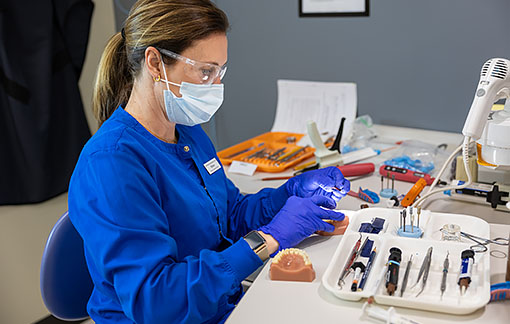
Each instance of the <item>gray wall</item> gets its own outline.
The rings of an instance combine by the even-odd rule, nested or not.
[[[420,1],[398,0],[371,0],[370,17],[358,17],[298,18],[298,0],[259,0],[255,1],[217,0],[216,3],[228,14],[232,27],[229,36],[229,68],[225,77],[226,93],[225,102],[216,117],[217,148],[221,149],[271,129],[277,98],[276,80],[281,78],[317,81],[357,82],[358,86],[358,115],[369,114],[376,123],[456,132],[460,132],[472,99],[482,64],[490,57],[510,57],[510,0],[432,0]]]

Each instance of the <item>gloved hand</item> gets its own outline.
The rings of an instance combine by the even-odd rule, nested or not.
[[[336,201],[338,201],[348,193],[350,189],[350,182],[346,179],[338,168],[332,166],[327,168],[310,171],[289,179],[286,184],[289,196],[310,197],[318,195],[326,196],[332,198]],[[340,190],[333,189],[334,187],[339,188]]]
[[[294,196],[290,197],[285,204],[268,225],[262,226],[259,230],[272,236],[279,244],[279,250],[292,247],[318,230],[322,231],[331,232],[336,228],[332,225],[327,223],[321,219],[343,220],[345,216],[341,213],[336,211],[321,208],[320,206],[331,209],[336,207],[335,201],[331,198],[319,195],[308,198],[302,198]]]

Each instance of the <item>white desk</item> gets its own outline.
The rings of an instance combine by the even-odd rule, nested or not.
[[[351,302],[342,300],[329,293],[321,284],[321,279],[342,237],[323,237],[313,236],[302,242],[298,247],[304,249],[310,256],[316,272],[316,279],[311,283],[283,282],[271,281],[268,274],[269,262],[263,269],[239,304],[228,319],[227,323],[282,323],[347,323],[374,322],[362,316],[361,307],[364,302]],[[510,302],[499,302],[489,304],[485,307],[469,315],[452,315],[401,308],[397,308],[398,312],[422,323],[450,323],[454,322],[491,324],[496,323],[509,323],[510,313]],[[444,212],[477,216],[491,223],[491,237],[507,237],[510,230],[510,213],[495,211],[488,206],[458,202],[449,199],[438,194],[436,198],[429,199],[424,206],[427,209],[438,212]],[[417,139],[435,144],[447,143],[452,151],[461,141],[463,137],[459,134],[375,125],[376,132],[388,142],[406,139]],[[281,174],[256,173],[253,177],[231,174],[229,176],[242,192],[253,193],[264,187],[277,187],[285,181],[260,181],[264,177]],[[491,284],[504,281],[507,260],[491,257]],[[355,192],[359,186],[378,192],[380,188],[380,178],[377,174],[352,181],[351,187]],[[339,209],[356,210],[363,201],[347,195],[339,204]],[[395,188],[400,193],[405,193],[412,187],[411,183],[396,181]],[[391,151],[371,160],[377,165],[389,156]],[[506,247],[491,246],[491,248],[506,251]],[[289,170],[283,175],[291,175],[293,171]],[[386,207],[380,203],[376,206]]]
[[[298,247],[303,249],[309,254],[316,272],[316,279],[310,283],[286,282],[270,281],[268,272],[269,264],[268,262],[231,315],[228,320],[227,324],[240,323],[247,324],[254,323],[259,324],[263,321],[269,323],[350,323],[373,322],[362,317],[361,307],[364,301],[356,302],[345,301],[335,297],[321,285],[321,279],[337,246],[341,240],[341,236],[327,238],[319,237],[311,237],[301,243]],[[469,315],[453,315],[402,308],[397,308],[398,312],[411,318],[421,323],[450,323],[455,322],[492,324],[503,323],[508,324],[510,317],[510,302],[490,303],[485,307]],[[504,275],[506,268],[506,259],[491,258],[491,283],[504,281]],[[510,225],[491,225],[491,237],[508,235]],[[386,308],[387,306],[377,305]]]

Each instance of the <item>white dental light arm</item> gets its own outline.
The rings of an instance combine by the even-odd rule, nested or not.
[[[497,100],[505,98],[508,100],[510,97],[510,61],[502,58],[494,58],[488,60],[483,66],[480,75],[480,80],[468,115],[463,128],[462,132],[464,136],[468,136],[475,140],[479,140],[481,136],[492,107]]]

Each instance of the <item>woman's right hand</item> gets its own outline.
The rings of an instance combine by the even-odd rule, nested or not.
[[[329,219],[341,221],[345,217],[343,213],[336,211],[330,209],[336,208],[336,202],[331,198],[324,196],[313,196],[309,198],[303,198],[292,196],[275,216],[270,223],[260,228],[259,231],[270,235],[279,243],[279,247],[278,251],[295,246],[304,239],[317,231],[323,231],[330,232],[334,230],[334,226],[323,221],[323,219]],[[322,206],[328,209],[321,208]]]

